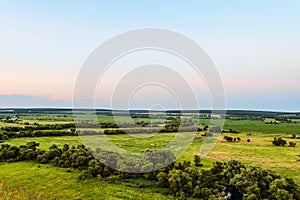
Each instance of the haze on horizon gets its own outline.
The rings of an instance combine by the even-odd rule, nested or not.
[[[296,0],[282,1],[277,0],[255,1],[192,1],[188,2],[176,1],[90,1],[86,2],[72,1],[54,1],[46,2],[38,1],[0,1],[0,66],[1,70],[0,85],[0,107],[72,107],[72,96],[77,75],[84,61],[95,48],[106,40],[117,34],[138,28],[151,27],[174,30],[191,38],[204,48],[215,64],[222,78],[227,98],[227,109],[239,109],[300,111],[300,81],[299,77],[300,71],[300,2]],[[173,58],[149,52],[142,55],[137,55],[133,58],[129,57],[118,62],[105,81],[108,86],[120,77],[122,69],[128,69],[134,64],[146,62],[158,57],[164,62],[177,69],[186,69],[183,63]],[[168,106],[166,109],[176,108],[176,103],[173,103],[156,88],[148,88],[148,90],[140,93],[131,108],[147,108],[156,101]],[[209,94],[202,81],[198,82],[191,72],[182,70],[190,81],[192,86],[197,92],[198,98],[203,100],[200,108],[209,108]],[[97,92],[97,107],[109,108],[111,90],[108,88]]]

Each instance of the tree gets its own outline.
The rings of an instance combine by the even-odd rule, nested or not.
[[[251,195],[247,196],[246,200],[259,200],[255,194],[249,194]]]
[[[101,175],[102,169],[102,168],[99,161],[95,159],[93,159],[89,161],[88,164],[88,171],[87,169],[88,173],[93,177],[97,177],[100,173]]]
[[[201,164],[201,159],[200,155],[194,155],[194,162],[195,166],[203,166],[202,162]]]
[[[168,176],[168,174],[163,172],[160,172],[157,176],[158,184],[159,186],[165,188],[169,187]]]
[[[295,147],[296,145],[296,143],[291,141],[290,143],[289,141],[289,146],[291,147]]]
[[[277,146],[285,146],[287,142],[285,142],[287,141],[281,138],[278,138],[274,137],[274,141],[273,139],[272,144],[276,145]]]

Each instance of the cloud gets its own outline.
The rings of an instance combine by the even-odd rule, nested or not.
[[[61,100],[53,100],[46,96],[33,96],[27,95],[13,94],[11,95],[0,95],[0,107],[6,107],[4,108],[11,107],[70,107],[72,106],[72,102],[71,101]]]

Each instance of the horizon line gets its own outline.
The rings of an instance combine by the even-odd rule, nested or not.
[[[165,112],[172,111],[213,111],[211,110],[218,111],[243,111],[262,112],[273,112],[292,113],[300,113],[300,111],[283,110],[261,109],[250,109],[244,108],[246,109],[240,108],[218,109],[211,109],[207,108],[199,109],[179,109],[173,108],[175,109],[157,110],[153,110],[144,108],[126,109],[121,109],[101,108],[81,108],[63,107],[0,107],[0,110],[5,110],[24,109],[42,109],[47,110],[47,109],[51,110],[55,109],[68,110],[98,110],[117,111],[151,111],[158,112],[167,111]]]

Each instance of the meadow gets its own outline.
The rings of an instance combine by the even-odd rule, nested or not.
[[[27,161],[23,162],[0,162],[0,183],[6,187],[13,191],[23,188],[27,199],[175,199],[167,189],[157,187],[157,184],[153,181],[141,179],[119,180],[115,179],[105,180],[98,178],[83,180],[77,180],[80,173],[77,169],[64,169],[55,167],[50,164],[38,164],[34,162]],[[296,147],[280,146],[275,146],[271,143],[274,137],[281,137],[288,141],[293,141],[299,143],[300,139],[292,139],[290,134],[295,134],[300,137],[299,129],[300,123],[294,123],[267,124],[264,120],[225,120],[224,130],[232,129],[239,133],[222,133],[211,152],[206,156],[201,158],[202,167],[196,167],[200,170],[212,168],[214,161],[228,161],[235,158],[248,166],[259,166],[273,171],[284,177],[293,178],[299,186],[300,184],[300,146],[298,143]],[[94,136],[60,136],[13,138],[2,142],[6,144],[17,146],[23,145],[28,142],[35,141],[39,143],[41,149],[47,150],[51,145],[55,144],[62,148],[64,144],[75,145],[82,144],[82,139],[100,144],[103,138],[106,137],[114,144],[125,150],[138,153],[150,149],[160,149],[169,143],[176,135],[176,133],[160,133],[153,135],[141,134],[137,137],[131,136],[126,134],[116,135]],[[72,123],[72,115],[25,115],[19,117],[20,121],[17,123],[8,123],[0,122],[0,128],[6,126],[24,126],[25,123],[33,124]],[[177,161],[189,161],[193,162],[194,155],[199,153],[203,140],[202,136],[204,132],[198,132],[193,142],[189,148]],[[223,139],[224,135],[242,138],[237,142],[228,142]],[[101,116],[100,121],[111,122],[112,116]],[[209,119],[200,119],[200,123],[209,124]],[[149,121],[149,118],[138,118],[134,121]],[[163,122],[160,118],[156,122]]]

